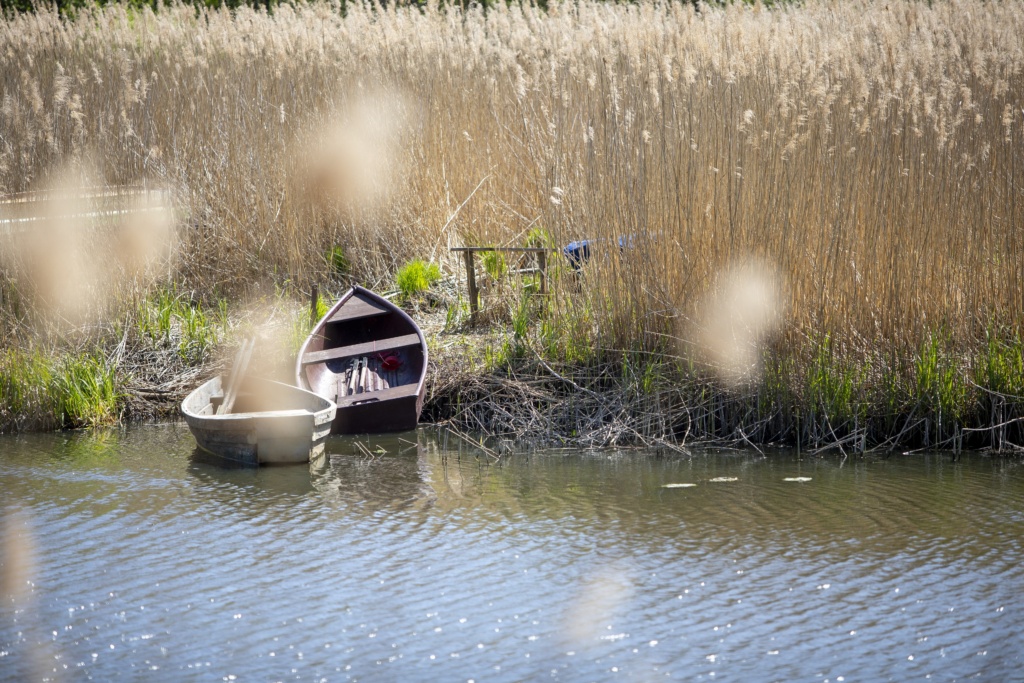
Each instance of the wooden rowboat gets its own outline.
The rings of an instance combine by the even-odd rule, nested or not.
[[[258,378],[242,377],[238,379],[238,387],[231,412],[218,414],[218,407],[225,401],[222,379],[218,376],[203,384],[189,395],[182,404],[182,412],[200,448],[218,457],[251,465],[302,463],[322,453],[337,409],[333,403],[310,392],[282,383]]]
[[[337,413],[331,433],[342,434],[374,433],[410,430],[415,428],[423,405],[424,383],[428,357],[425,339],[417,324],[400,308],[369,290],[354,285],[316,326],[301,348],[296,365],[297,385],[337,404]]]

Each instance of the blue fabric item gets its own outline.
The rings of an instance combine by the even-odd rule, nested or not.
[[[579,270],[583,264],[589,259],[590,253],[590,240],[582,240],[578,241],[574,241],[564,247],[563,252],[574,270]]]
[[[591,245],[595,245],[600,242],[605,242],[609,240],[600,239],[596,240],[587,239],[585,240],[574,241],[563,247],[563,252],[573,269],[578,271],[589,259],[591,254]],[[617,243],[620,250],[632,249],[636,247],[636,235],[625,235],[617,237]]]

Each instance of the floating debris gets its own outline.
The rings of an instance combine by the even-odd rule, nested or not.
[[[668,484],[664,484],[661,488],[683,488],[696,487],[697,485],[693,483],[670,483]]]
[[[788,477],[783,480],[789,482],[808,482],[813,479],[810,477]]]
[[[716,477],[709,480],[711,482],[715,482],[717,483],[722,482],[733,482],[738,481],[738,477]]]

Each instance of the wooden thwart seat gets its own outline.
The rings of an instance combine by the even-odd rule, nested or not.
[[[418,388],[417,383],[411,383],[374,391],[360,393],[338,398],[337,405],[339,408],[363,402],[382,401],[390,399],[416,395]]]
[[[359,356],[395,350],[406,347],[419,345],[420,341],[418,334],[410,334],[363,343],[310,352],[303,355],[302,360],[303,366],[336,359]]]
[[[358,297],[352,296],[328,322],[333,323],[384,315],[392,312],[379,305],[364,300]]]

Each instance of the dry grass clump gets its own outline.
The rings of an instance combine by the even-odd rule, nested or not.
[[[541,228],[559,245],[580,237],[598,240],[583,274],[553,277],[552,335],[565,347],[646,350],[702,360],[731,383],[756,379],[749,371],[768,352],[789,369],[781,374],[809,387],[824,344],[840,366],[858,366],[858,384],[877,387],[887,373],[917,383],[915,366],[935,334],[963,382],[977,370],[975,359],[990,330],[1019,341],[1024,307],[1024,2],[818,2],[773,11],[737,3],[721,10],[678,3],[554,3],[548,11],[526,6],[420,8],[326,3],[279,7],[273,16],[250,10],[208,11],[179,6],[153,12],[114,6],[80,13],[72,22],[42,11],[0,24],[0,191],[19,192],[46,182],[59,169],[92,158],[104,183],[172,186],[183,221],[172,278],[190,291],[242,293],[269,281],[318,282],[331,276],[326,253],[340,246],[357,279],[380,283],[411,258],[430,259],[454,274],[461,264],[446,249],[459,244],[521,244],[529,231]],[[773,296],[735,288],[729,277],[767,263]],[[745,309],[738,316],[714,311],[730,301]],[[746,339],[734,355],[719,357],[737,338]]]

